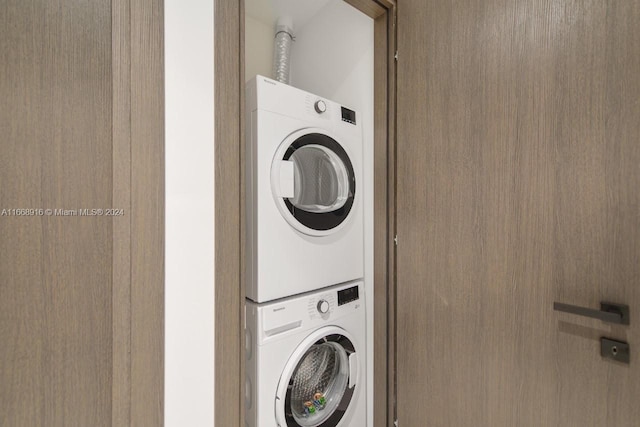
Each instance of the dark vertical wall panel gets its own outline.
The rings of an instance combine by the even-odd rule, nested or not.
[[[131,425],[163,426],[164,410],[164,110],[163,1],[131,0],[131,213]]]
[[[244,373],[242,367],[244,357],[242,305],[244,301],[244,288],[241,281],[241,201],[242,197],[241,180],[242,166],[241,149],[243,134],[241,127],[243,77],[241,22],[243,1],[216,0],[214,9],[215,19],[215,47],[214,58],[215,86],[215,204],[216,208],[215,229],[215,263],[216,267],[215,278],[215,345],[216,349],[215,372],[215,425],[235,427],[243,426],[244,397]]]
[[[45,388],[48,384],[46,354],[48,347],[44,339],[48,333],[45,321],[46,287],[43,268],[43,219],[39,217],[14,217],[0,216],[0,343],[0,412],[0,424],[11,425],[23,421],[30,425],[42,424],[45,414]],[[40,65],[34,54],[42,52],[39,46],[45,39],[40,29],[44,20],[44,13],[37,11],[34,2],[3,2],[0,6],[0,51],[3,58],[0,62],[0,92],[3,100],[0,106],[1,153],[0,162],[0,209],[18,208],[23,204],[40,208],[42,201],[42,185],[43,177],[41,148],[46,132],[30,124],[42,120],[47,112],[37,107],[38,102],[45,102],[45,85],[40,82]],[[28,33],[38,29],[36,36]]]
[[[394,97],[395,61],[393,57],[395,51],[394,22],[395,9],[391,8],[375,19],[374,24],[374,145],[374,286],[374,378],[374,400],[381,403],[373,407],[373,426],[387,426],[391,415],[389,401],[393,396],[393,363],[391,326],[390,321],[394,313],[391,291],[393,264],[390,254],[394,253],[393,237],[394,233],[393,212],[391,202],[394,196],[393,184],[394,162],[393,150],[395,139],[394,126],[395,102]]]
[[[113,355],[112,426],[128,426],[131,419],[131,286],[131,140],[131,31],[130,0],[112,0],[113,104],[113,206],[124,210],[125,215],[113,218],[113,292],[112,296],[113,306]],[[148,268],[157,268],[150,264]]]

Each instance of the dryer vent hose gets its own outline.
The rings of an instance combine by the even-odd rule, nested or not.
[[[273,62],[274,66],[274,79],[283,83],[290,84],[290,59],[291,45],[294,40],[292,19],[288,17],[279,17],[277,24],[275,37],[274,58]]]

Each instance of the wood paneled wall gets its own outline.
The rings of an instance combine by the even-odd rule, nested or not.
[[[0,425],[163,425],[163,339],[164,129],[162,1],[120,0],[79,3],[68,0],[6,0],[0,6],[0,150]],[[102,209],[104,214],[92,216],[62,215],[59,210],[78,213],[77,209]],[[122,215],[108,216],[106,209],[121,209]]]
[[[216,33],[214,50],[215,96],[215,204],[216,208],[215,229],[216,242],[215,253],[215,304],[215,426],[244,426],[244,338],[243,308],[244,300],[244,288],[241,274],[242,260],[242,206],[244,195],[242,188],[243,160],[242,156],[243,136],[243,112],[244,74],[243,25],[244,17],[242,1],[229,1],[215,0],[214,25]]]
[[[640,417],[640,356],[633,350],[629,366],[600,357],[600,336],[629,342],[632,349],[640,342],[638,323],[623,327],[552,311],[554,300],[597,309],[601,300],[629,304],[632,318],[640,311],[640,215],[640,78],[640,1],[485,0],[445,1],[401,0],[398,21],[398,221],[397,338],[399,426],[465,426],[636,426]]]

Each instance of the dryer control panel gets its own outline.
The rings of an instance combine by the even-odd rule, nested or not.
[[[341,111],[342,121],[355,125],[356,123],[356,112],[347,108],[343,107],[341,107]]]

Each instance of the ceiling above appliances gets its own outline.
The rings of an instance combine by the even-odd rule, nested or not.
[[[245,0],[245,13],[257,20],[266,24],[275,26],[278,17],[283,16],[288,16],[292,18],[296,30],[301,28],[315,16],[321,9],[333,0]]]

